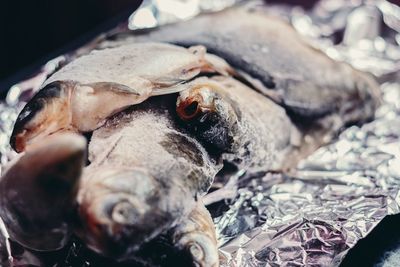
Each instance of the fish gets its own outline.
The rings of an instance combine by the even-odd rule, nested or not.
[[[298,148],[302,134],[292,122],[283,108],[267,98],[259,97],[259,93],[231,77],[219,76],[199,77],[185,83],[185,89],[179,93],[154,97],[109,117],[104,124],[92,132],[87,146],[82,136],[72,133],[60,133],[52,135],[45,140],[35,140],[0,180],[0,204],[2,208],[0,214],[10,229],[11,237],[30,249],[47,251],[63,247],[72,235],[76,235],[92,250],[102,255],[122,261],[134,257],[143,245],[164,234],[171,237],[174,246],[189,253],[200,266],[218,266],[218,253],[214,227],[210,216],[202,203],[202,197],[209,191],[214,179],[227,163],[252,171],[268,169],[278,170],[291,162],[290,158]],[[65,180],[69,182],[65,191],[55,190]],[[34,201],[41,204],[36,207],[28,208]],[[78,153],[78,158],[73,158],[70,154]],[[24,189],[20,189],[22,184],[30,184]],[[29,221],[29,228],[23,224]],[[85,158],[88,164],[83,166]],[[66,169],[75,170],[66,173]]]
[[[195,135],[212,154],[218,155],[219,161],[234,165],[238,169],[245,169],[249,172],[256,172],[262,170],[280,171],[294,164],[295,160],[294,156],[304,142],[302,142],[303,134],[292,122],[283,108],[267,98],[261,97],[259,93],[231,77],[216,76],[212,77],[201,77],[187,84],[189,88],[179,94],[176,105],[176,112],[182,123],[191,133]]]
[[[201,198],[208,190],[215,176],[222,167],[207,152],[198,141],[176,123],[174,106],[176,99],[177,98],[159,97],[145,102],[119,114],[107,121],[105,125],[94,131],[88,147],[90,164],[86,168],[83,175],[78,198],[79,213],[81,218],[82,228],[79,235],[91,249],[114,258],[127,259],[140,249],[143,244],[168,231],[176,232],[174,228],[181,227],[190,221],[192,225],[197,223],[195,217],[200,213],[206,216],[206,226],[202,221],[200,226],[208,228],[204,235],[200,231],[198,239],[188,238],[187,234],[180,230],[180,236],[174,244],[190,251],[190,246],[194,246],[205,254],[205,260],[198,259],[193,254],[193,260],[201,266],[212,266],[205,264],[210,256],[216,265],[218,257],[214,227],[210,215],[201,203]],[[189,233],[198,231],[196,227]],[[213,247],[208,248],[211,243]]]
[[[327,117],[330,122],[333,115],[336,121],[334,131],[345,125],[360,123],[370,120],[374,116],[374,112],[381,102],[379,87],[374,78],[369,74],[357,70],[346,63],[333,60],[317,48],[308,40],[282,19],[272,15],[263,8],[254,8],[250,5],[242,4],[218,12],[206,13],[189,20],[159,27],[145,32],[141,31],[132,31],[111,36],[111,40],[105,40],[98,45],[101,48],[117,46],[129,43],[152,42],[166,42],[186,47],[193,45],[202,45],[212,54],[222,58],[235,69],[235,75],[259,92],[283,107],[293,120],[301,124],[305,122],[323,122]]]
[[[58,132],[90,132],[101,126],[108,117],[128,107],[142,102],[151,96],[171,93],[180,91],[185,82],[199,75],[216,72],[227,75],[231,71],[230,67],[224,60],[208,55],[204,47],[196,46],[189,48],[184,48],[168,44],[156,43],[147,43],[145,44],[133,44],[112,48],[93,51],[74,60],[49,77],[44,83],[39,91],[24,107],[16,120],[10,141],[11,145],[17,152],[21,152],[36,139],[40,139]]]
[[[175,106],[177,94],[169,96],[159,96],[114,115],[102,126],[93,132],[88,143],[84,137],[73,132],[53,134],[44,140],[36,140],[9,168],[0,180],[0,213],[13,240],[34,251],[53,251],[63,248],[73,236],[78,236],[88,248],[104,256],[120,261],[133,259],[140,248],[160,235],[169,235],[176,248],[189,255],[198,266],[218,266],[218,252],[214,226],[210,215],[202,202],[202,198],[211,186],[214,178],[222,167],[186,129],[177,124]]]

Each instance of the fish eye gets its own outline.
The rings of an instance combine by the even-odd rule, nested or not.
[[[190,120],[196,117],[201,111],[201,106],[200,102],[196,99],[189,99],[181,103],[177,106],[177,112],[180,118],[184,120]]]
[[[135,221],[135,218],[137,218],[140,216],[135,208],[132,204],[127,201],[123,201],[119,203],[118,203],[113,207],[111,216],[112,220],[118,223],[123,224],[127,224],[131,223]]]
[[[196,101],[194,101],[188,105],[184,108],[184,110],[186,117],[190,117],[188,118],[195,116],[197,112],[199,107],[199,103]]]

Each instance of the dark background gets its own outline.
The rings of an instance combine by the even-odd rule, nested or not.
[[[17,82],[36,70],[48,60],[68,51],[75,49],[92,39],[103,31],[113,28],[120,22],[125,20],[140,4],[143,0],[0,0],[0,91],[10,87],[13,83]]]

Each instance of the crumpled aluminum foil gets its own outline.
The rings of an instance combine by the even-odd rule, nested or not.
[[[375,120],[360,127],[354,126],[343,131],[334,143],[320,149],[299,164],[298,168],[292,174],[264,173],[251,178],[241,171],[222,190],[231,198],[217,203],[227,206],[227,211],[214,219],[219,238],[222,266],[338,266],[346,254],[359,240],[367,235],[386,215],[400,213],[400,111],[400,15],[400,8],[385,0],[321,0],[312,11],[305,11],[298,7],[271,5],[269,10],[285,18],[317,47],[335,59],[345,61],[358,68],[373,73],[381,83],[383,105],[377,110]],[[241,0],[148,0],[130,17],[128,25],[130,29],[150,28],[174,21],[190,18],[202,12],[208,12],[223,9]],[[24,103],[36,91],[47,76],[74,57],[74,53],[51,60],[32,78],[17,84],[10,89],[5,101],[0,102],[0,169],[15,156],[8,144],[13,122]],[[6,241],[3,245],[1,236],[7,236],[0,226],[0,248],[6,247],[6,256],[11,247]],[[218,191],[207,199],[218,199]],[[252,1],[256,6],[260,2]]]
[[[132,30],[150,28],[192,18],[197,15],[204,12],[213,12],[221,10],[233,5],[244,0],[217,0],[219,1],[211,0],[145,0],[137,11],[132,14],[129,19],[128,28]]]
[[[342,132],[336,141],[330,145],[322,148],[300,163],[294,175],[266,174],[260,177],[249,179],[240,186],[237,197],[233,200],[229,210],[215,221],[220,239],[220,250],[224,257],[223,266],[338,266],[350,248],[369,233],[386,215],[400,213],[400,207],[400,103],[400,78],[395,76],[399,70],[400,8],[386,1],[348,1],[326,0],[321,2],[309,13],[297,8],[286,10],[286,16],[298,31],[311,38],[314,44],[334,59],[346,61],[356,67],[375,74],[382,83],[383,104],[377,111],[375,120],[360,127],[354,126]],[[340,43],[335,46],[335,38],[338,33],[343,36]]]

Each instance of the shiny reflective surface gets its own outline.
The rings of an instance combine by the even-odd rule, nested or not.
[[[397,73],[400,68],[400,8],[384,0],[371,1],[323,0],[308,14],[300,8],[270,7],[284,17],[301,33],[311,39],[312,43],[333,58],[346,61],[357,68],[372,72],[381,83],[383,98],[382,106],[377,110],[375,120],[360,127],[353,126],[343,131],[336,141],[329,145],[321,148],[308,158],[302,161],[294,172],[287,175],[266,173],[256,177],[238,176],[237,194],[231,192],[236,186],[229,185],[231,199],[225,200],[230,209],[221,216],[214,218],[219,238],[223,266],[338,266],[351,247],[368,234],[386,215],[400,213],[400,82],[400,77]],[[0,102],[0,151],[2,168],[15,155],[8,146],[12,125],[23,104],[41,84],[46,76],[53,72],[66,58],[61,57],[46,65],[39,74],[30,80],[22,82],[12,87],[5,102]],[[182,3],[175,15],[173,10],[163,8],[158,1],[146,1],[139,10],[132,15],[129,24],[131,29],[154,27],[175,20],[186,19],[206,10],[218,10],[237,2],[233,0],[215,1],[192,1],[170,1]],[[217,6],[205,8],[204,4],[217,2]],[[222,198],[213,193],[213,200]],[[260,5],[257,1],[252,4],[256,6]]]
[[[223,216],[215,219],[221,244],[220,251],[225,257],[224,266],[338,266],[348,250],[369,233],[386,215],[399,213],[400,196],[399,192],[400,174],[400,141],[398,131],[400,124],[400,89],[399,78],[392,74],[398,71],[398,58],[400,50],[393,36],[398,36],[393,25],[398,25],[400,18],[393,15],[399,13],[400,9],[384,1],[365,1],[366,3],[343,1],[321,1],[317,7],[309,14],[293,9],[286,14],[296,29],[314,39],[314,44],[335,59],[347,61],[355,67],[374,73],[382,83],[383,104],[377,111],[375,120],[361,127],[354,126],[344,131],[335,142],[328,146],[321,148],[308,158],[300,163],[297,170],[291,175],[276,175],[268,174],[243,183],[229,209]],[[344,40],[336,46],[333,42],[333,34],[339,30],[344,31]],[[377,30],[382,23],[385,27],[383,33]],[[391,25],[385,23],[390,17]]]

